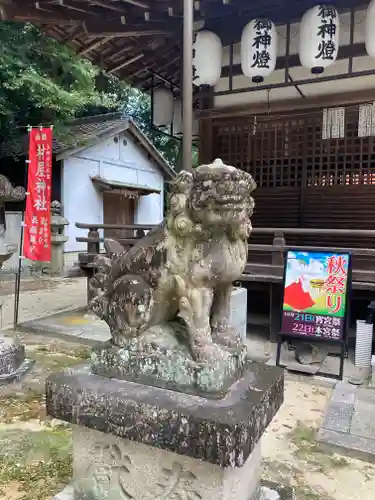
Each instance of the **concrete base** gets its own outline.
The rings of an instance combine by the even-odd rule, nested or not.
[[[244,498],[244,500],[297,500],[294,491],[293,487],[285,487],[277,485],[276,484],[267,482],[266,484],[261,484],[257,491],[255,498],[251,499],[247,494]],[[52,500],[77,500],[75,493],[73,482],[61,492],[54,496]],[[136,500],[150,500],[155,498],[153,491],[152,493],[146,497],[136,497]],[[120,496],[119,499],[127,498],[127,500],[130,498],[125,496]],[[174,498],[172,492],[168,498]],[[155,497],[160,499],[160,496]],[[191,495],[189,498],[193,498]]]
[[[279,487],[276,489],[271,489],[265,486],[260,486],[259,493],[256,497],[260,500],[297,500],[295,496],[294,492],[292,488],[287,488]],[[77,500],[77,498],[74,493],[74,489],[72,485],[70,485],[61,492],[53,497],[52,500]],[[154,497],[150,496],[146,498],[149,500],[154,499]],[[248,497],[244,497],[244,500],[253,500]],[[137,498],[136,500],[143,500],[143,498]],[[126,498],[125,496],[120,498]],[[80,497],[78,500],[81,500]]]
[[[375,410],[375,390],[371,388],[359,387],[341,382],[336,385],[326,411],[324,419],[318,434],[318,440],[322,446],[330,451],[334,450],[335,452],[361,459],[375,463],[375,424],[374,420]]]
[[[130,499],[143,500],[169,498],[185,498],[208,500],[258,500],[260,495],[261,448],[258,442],[242,468],[226,468],[150,446],[85,428],[74,426],[73,431],[74,463],[74,473],[72,488],[77,498],[90,498],[90,500],[126,500]]]
[[[249,363],[244,376],[230,388],[229,392],[221,399],[209,399],[127,381],[102,377],[92,374],[89,364],[67,369],[59,373],[50,375],[46,382],[46,399],[47,415],[71,423],[103,432],[196,459],[201,459],[224,468],[229,466],[242,467],[282,404],[284,395],[284,375],[282,370],[257,363]]]
[[[373,355],[371,359],[371,383],[372,387],[375,387],[375,356]]]
[[[271,484],[261,485],[260,481],[261,465],[261,445],[259,441],[242,468],[225,468],[163,450],[150,446],[74,425],[73,429],[74,475],[72,483],[52,500],[75,500],[80,499],[105,500],[144,500],[172,498],[188,498],[195,500],[293,500],[292,491]]]
[[[297,500],[294,491],[293,487],[284,487],[277,485],[272,485],[268,484],[268,486],[261,485],[259,491],[259,500]],[[74,495],[74,489],[72,485],[69,485],[60,493],[54,496],[52,500],[78,500]],[[151,500],[152,496],[146,500]],[[247,497],[246,500],[250,500]]]
[[[243,378],[233,385],[226,396],[219,400],[200,397],[116,379],[110,379],[93,374],[89,365],[67,369],[60,373],[49,376],[46,382],[46,398],[47,414],[73,424],[73,480],[70,489],[57,496],[55,500],[175,500],[182,498],[193,500],[282,500],[260,485],[261,461],[260,439],[283,402],[283,371],[255,363],[250,363]]]
[[[247,288],[235,287],[232,291],[231,297],[230,314],[230,324],[240,336],[243,343],[247,342],[246,341],[247,327]]]

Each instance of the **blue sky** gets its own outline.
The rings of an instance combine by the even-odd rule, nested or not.
[[[335,253],[325,253],[321,252],[308,254],[307,252],[289,251],[288,254],[288,263],[286,277],[286,287],[300,278],[302,278],[305,290],[308,288],[310,279],[317,278],[325,279],[327,275],[325,269],[326,259]]]

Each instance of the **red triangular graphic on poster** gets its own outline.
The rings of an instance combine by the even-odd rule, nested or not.
[[[284,304],[289,306],[296,310],[301,311],[313,306],[315,303],[312,299],[309,293],[304,291],[302,286],[302,282],[301,277],[298,282],[293,283],[286,288],[284,294]]]

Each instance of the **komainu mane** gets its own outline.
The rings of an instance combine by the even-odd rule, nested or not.
[[[178,175],[171,188],[167,218],[128,251],[124,251],[120,244],[112,240],[104,242],[108,257],[97,257],[98,272],[91,281],[91,287],[96,289],[97,295],[90,303],[90,309],[109,325],[114,346],[124,347],[142,337],[152,326],[180,322],[184,325],[191,356],[198,363],[223,358],[226,350],[239,344],[239,337],[229,326],[228,321],[232,283],[240,277],[246,264],[248,251],[248,240],[251,230],[250,218],[253,212],[254,204],[251,194],[256,185],[250,174],[226,165],[219,159],[212,164],[199,166],[191,173],[183,171]]]

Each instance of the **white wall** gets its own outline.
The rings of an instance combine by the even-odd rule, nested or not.
[[[163,190],[158,194],[152,194],[140,197],[137,204],[136,208],[135,219],[135,224],[159,224],[163,218],[163,203],[164,195]]]
[[[79,152],[74,156],[63,161],[63,185],[62,190],[63,212],[70,224],[66,229],[66,233],[69,239],[65,246],[65,252],[86,250],[86,243],[77,243],[75,240],[77,236],[87,236],[87,231],[75,227],[75,222],[92,223],[103,223],[103,206],[102,195],[94,186],[91,180],[92,176],[98,175],[107,180],[116,181],[140,187],[146,187],[160,190],[160,194],[153,194],[140,197],[137,203],[135,217],[135,224],[157,224],[163,219],[163,175],[155,165],[137,145],[129,134],[126,132],[116,136],[118,140],[117,144],[113,137]]]
[[[269,96],[267,90],[254,91],[222,96],[215,96],[213,105],[217,108],[262,102],[267,103],[269,97],[270,102],[292,99],[302,99],[295,87],[291,86],[271,90]],[[363,90],[375,89],[375,75],[343,79],[336,82],[327,82],[298,85],[306,97],[311,97]],[[350,45],[350,13],[340,13],[339,42],[340,47]],[[355,14],[354,44],[364,43],[365,21],[365,10],[358,10]],[[375,59],[367,56],[353,59],[353,72],[375,69]],[[347,73],[349,59],[337,61],[330,67],[325,70],[322,76],[338,75]],[[300,33],[300,27],[298,23],[291,25],[290,55],[295,55],[299,53]],[[286,56],[286,26],[277,26],[278,42],[278,56]],[[249,88],[258,86],[252,82],[250,78],[243,75],[233,77],[233,89]],[[313,78],[310,71],[301,67],[290,68],[289,72],[294,81]],[[283,69],[274,72],[261,83],[267,85],[283,83],[286,74]],[[229,90],[229,78],[221,78],[215,88],[215,92]],[[240,44],[234,45],[233,64],[240,64]],[[229,62],[229,47],[223,47],[223,66],[227,66]]]

